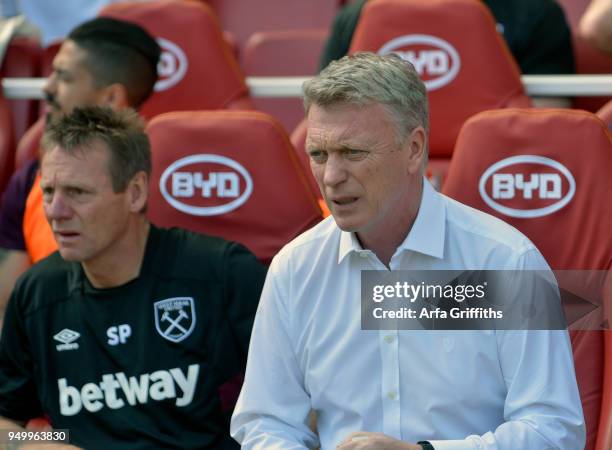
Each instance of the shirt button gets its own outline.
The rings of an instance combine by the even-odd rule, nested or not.
[[[390,391],[387,393],[387,397],[391,400],[395,400],[397,397],[397,393],[394,391]]]
[[[388,335],[384,337],[385,342],[388,343],[392,343],[394,340],[394,336],[392,335]]]

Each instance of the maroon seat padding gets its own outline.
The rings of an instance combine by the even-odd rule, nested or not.
[[[15,150],[14,145],[12,116],[9,103],[0,95],[0,199],[7,183],[14,169],[14,154]]]

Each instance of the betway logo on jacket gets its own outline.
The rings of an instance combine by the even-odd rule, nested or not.
[[[132,406],[148,403],[149,399],[156,401],[176,398],[175,405],[181,408],[190,404],[193,399],[199,372],[199,364],[193,364],[188,367],[186,375],[180,368],[174,368],[167,370],[161,370],[136,376],[127,377],[122,371],[114,374],[103,374],[99,383],[86,383],[79,389],[69,385],[66,378],[58,379],[60,413],[65,416],[72,416],[78,414],[82,408],[93,413],[97,412],[106,406],[111,409],[118,409],[124,407],[126,403]]]

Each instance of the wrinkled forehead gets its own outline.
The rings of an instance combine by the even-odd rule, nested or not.
[[[40,169],[42,177],[53,177],[59,173],[67,177],[82,178],[96,178],[102,175],[106,175],[110,177],[109,162],[110,164],[110,153],[105,143],[101,141],[94,141],[83,145],[68,149],[64,148],[57,144],[50,146],[41,156]]]
[[[373,146],[388,134],[394,135],[395,131],[392,120],[383,105],[379,104],[362,105],[349,103],[341,103],[328,106],[311,105],[308,115],[308,125],[306,139],[306,149],[314,147],[327,149],[344,148],[359,145]]]

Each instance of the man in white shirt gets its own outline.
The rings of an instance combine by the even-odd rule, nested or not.
[[[363,53],[341,58],[304,86],[309,125],[306,146],[314,176],[333,215],[289,244],[275,257],[269,270],[252,334],[245,383],[232,420],[231,434],[246,449],[293,449],[394,450],[451,449],[456,450],[583,449],[585,441],[584,421],[575,378],[570,341],[565,330],[550,331],[508,330],[442,331],[361,330],[360,275],[362,270],[453,270],[459,269],[548,270],[548,266],[534,245],[510,225],[438,194],[422,176],[427,159],[428,108],[425,88],[412,66],[394,57]],[[308,427],[308,415],[312,409],[318,414],[317,435]]]

